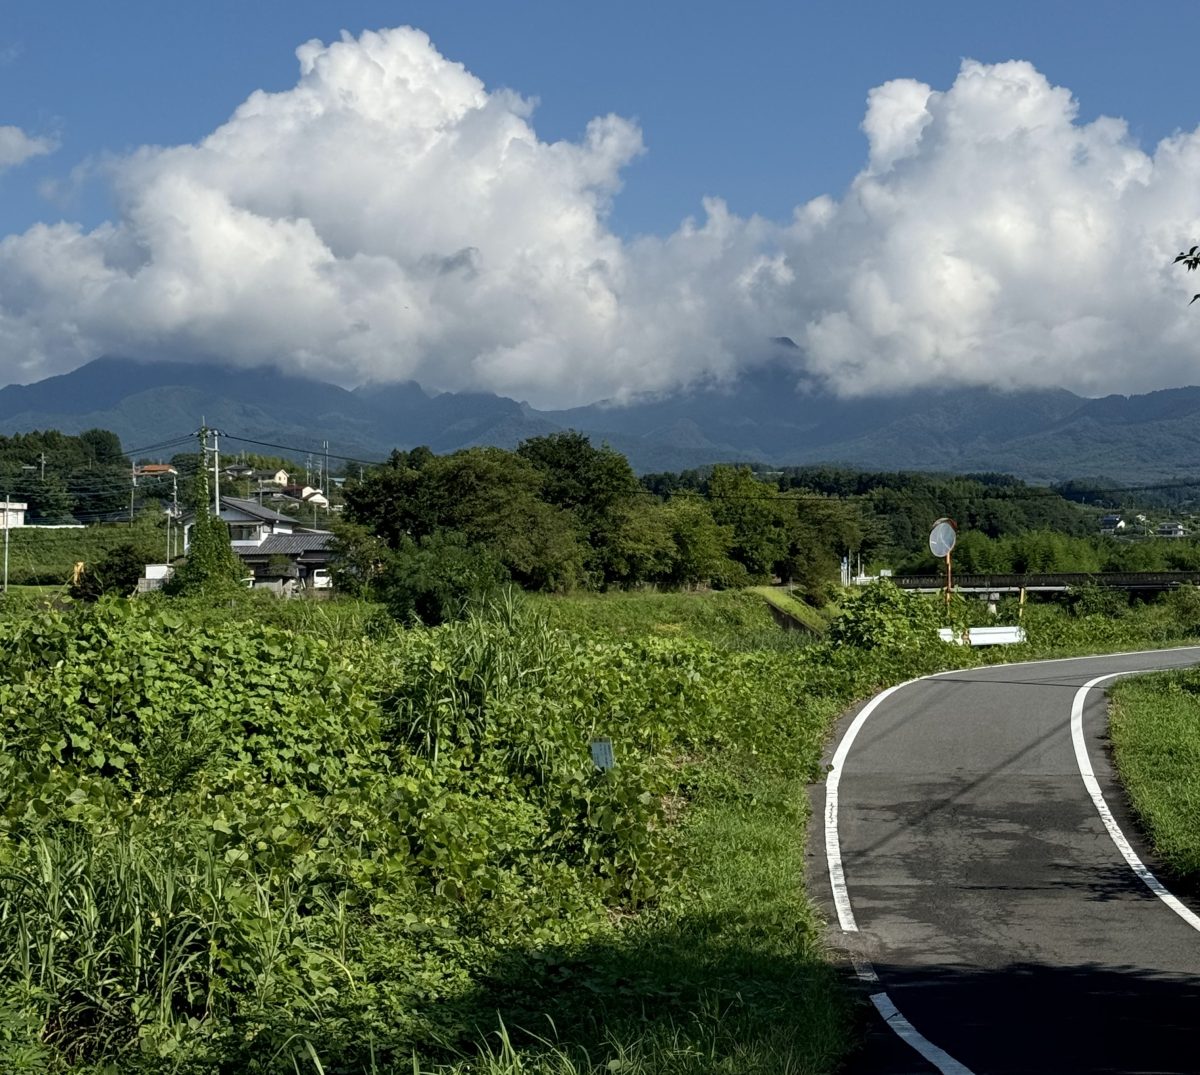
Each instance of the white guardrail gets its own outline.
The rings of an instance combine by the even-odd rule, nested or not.
[[[972,627],[967,630],[965,639],[962,631],[957,631],[953,628],[945,627],[939,629],[939,636],[944,642],[977,646],[1003,645],[1020,643],[1026,641],[1026,634],[1021,626],[997,626],[995,627]]]

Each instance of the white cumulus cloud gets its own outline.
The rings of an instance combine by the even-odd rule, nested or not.
[[[968,61],[945,93],[911,82],[893,82],[873,91],[864,125],[871,161],[836,207],[822,206],[819,227],[800,217],[782,240],[804,293],[791,328],[806,350],[810,368],[849,393],[951,382],[1001,385],[1064,385],[1083,392],[1142,390],[1200,380],[1200,329],[1182,294],[1188,282],[1170,260],[1180,244],[1200,232],[1200,134],[1177,134],[1148,155],[1132,141],[1123,122],[1105,117],[1081,125],[1072,96],[1022,61],[989,66]]]
[[[16,166],[35,156],[44,155],[54,151],[57,147],[57,142],[52,138],[29,135],[19,127],[10,125],[0,125],[0,172]]]
[[[846,394],[937,384],[1060,385],[1086,392],[1141,390],[1196,381],[1200,334],[1172,253],[1200,231],[1200,134],[1179,133],[1147,153],[1114,118],[1080,124],[1072,97],[1026,63],[967,63],[945,91],[902,79],[871,90],[865,118],[866,164],[841,196],[816,198],[783,223],[736,216],[715,196],[670,235],[623,241],[605,223],[625,167],[644,150],[638,127],[614,115],[593,119],[580,141],[543,142],[536,134],[530,102],[507,90],[490,90],[463,67],[441,56],[422,32],[404,28],[300,47],[298,83],[284,93],[255,93],[200,144],[143,149],[109,166],[120,212],[92,231],[67,223],[39,225],[0,244],[0,379],[29,381],[106,353],[158,358],[206,356],[243,364],[270,363],[347,383],[412,377],[435,388],[489,388],[549,406],[730,378],[762,357],[765,340],[787,334],[797,342],[796,368]]]

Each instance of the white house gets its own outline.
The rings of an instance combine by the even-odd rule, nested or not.
[[[25,515],[28,505],[24,502],[0,500],[0,528],[7,529],[21,528],[25,526]]]
[[[255,584],[284,577],[294,580],[298,586],[313,586],[314,573],[321,570],[326,578],[332,554],[327,546],[333,536],[330,532],[302,526],[296,519],[272,510],[252,500],[221,496],[220,501],[220,517],[229,527],[232,548],[246,566],[248,574],[254,576]],[[186,553],[195,516],[189,513],[184,519]]]
[[[295,519],[265,507],[252,500],[222,496],[220,500],[220,519],[229,526],[232,547],[236,553],[245,548],[259,548],[271,534],[292,534],[297,524]],[[184,552],[189,548],[194,518],[193,513],[189,512],[184,518]]]
[[[283,487],[283,494],[306,504],[325,508],[329,507],[329,500],[319,489],[306,485],[292,485]]]

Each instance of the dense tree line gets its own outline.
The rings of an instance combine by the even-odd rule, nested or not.
[[[0,437],[0,495],[29,504],[29,518],[34,522],[59,523],[108,518],[129,508],[131,483],[130,461],[125,455],[117,435],[107,430],[92,429],[75,436],[53,431],[23,433]]]
[[[436,621],[467,593],[507,578],[528,589],[558,591],[651,585],[674,588],[702,585],[735,586],[778,578],[795,582],[815,597],[835,579],[840,551],[863,537],[858,508],[824,495],[800,495],[761,481],[746,467],[719,466],[703,488],[659,495],[639,482],[624,456],[607,447],[595,447],[580,433],[564,432],[526,440],[513,453],[496,448],[473,448],[438,457],[425,448],[394,452],[387,463],[346,484],[346,524],[340,529],[344,582],[352,587],[370,584],[397,609]]]
[[[864,561],[892,565],[921,556],[933,520],[943,516],[954,518],[961,530],[994,539],[1045,530],[1079,538],[1096,530],[1095,515],[1051,489],[1033,486],[1006,474],[972,474],[963,476],[909,472],[874,472],[823,466],[760,470],[755,477],[785,493],[824,497],[855,505],[860,529],[857,542],[849,533],[842,549],[862,556]],[[641,479],[646,488],[663,495],[689,490],[706,495],[711,491],[716,471],[708,468],[673,474],[650,474]]]
[[[1097,534],[1081,537],[1048,530],[1036,530],[1017,535],[992,538],[978,531],[961,532],[954,553],[955,571],[968,574],[1088,572],[1200,571],[1200,543],[1193,539],[1148,539],[1135,541]],[[935,573],[942,567],[925,551],[898,562],[897,569],[900,573]]]

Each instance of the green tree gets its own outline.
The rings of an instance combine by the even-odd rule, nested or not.
[[[626,500],[639,488],[636,477],[624,455],[606,446],[596,449],[586,435],[573,431],[563,431],[526,440],[518,446],[516,454],[531,464],[542,476],[541,498],[554,505],[574,512],[587,524],[603,517],[617,504]]]
[[[782,581],[795,583],[808,599],[816,603],[824,602],[831,587],[837,580],[840,557],[846,551],[856,551],[862,547],[864,529],[857,505],[825,497],[782,494],[778,503],[783,520],[783,530],[786,546],[776,568]]]
[[[758,480],[749,468],[720,465],[714,468],[708,489],[714,521],[730,528],[733,536],[728,556],[743,565],[752,579],[761,581],[770,579],[787,550],[786,518],[777,489]]]
[[[670,573],[676,550],[671,527],[671,519],[663,506],[647,497],[615,504],[609,513],[601,545],[592,547],[590,561],[593,567],[593,580],[605,586],[611,585],[629,587],[662,580]]]
[[[606,445],[596,449],[586,435],[573,431],[563,431],[523,441],[516,454],[532,465],[541,476],[540,499],[572,515],[584,540],[585,567],[593,585],[632,585],[641,581],[655,554],[646,547],[638,548],[646,540],[653,542],[651,512],[646,512],[647,526],[639,525],[638,514],[647,506],[634,473],[625,457]]]
[[[432,626],[459,619],[473,606],[495,593],[506,579],[507,573],[496,557],[480,546],[469,544],[461,533],[440,532],[415,541],[407,539],[391,557],[378,580],[378,590],[392,615],[400,621],[417,621]]]
[[[515,454],[494,447],[466,449],[448,456],[421,456],[419,469],[412,466],[412,454],[395,452],[386,464],[367,473],[362,481],[349,483],[345,492],[348,521],[368,528],[396,550],[422,538],[450,531],[460,533],[467,544],[480,546],[501,563],[515,581],[534,590],[567,590],[579,584],[584,578],[584,555],[579,524],[571,513],[541,499],[543,476],[531,463]]]
[[[65,483],[55,475],[51,474],[43,480],[38,480],[30,494],[30,512],[40,520],[47,523],[69,523],[72,519],[73,500]]]
[[[333,554],[332,571],[336,587],[339,592],[358,597],[372,597],[377,582],[386,570],[393,555],[384,540],[365,526],[336,518],[332,525],[334,536],[329,545]]]
[[[673,547],[669,563],[659,580],[670,586],[692,586],[710,584],[713,579],[727,574],[731,563],[728,553],[733,541],[732,528],[716,523],[709,503],[697,496],[683,494],[672,497],[661,510]]]
[[[123,450],[118,436],[111,431],[99,429],[90,429],[79,434],[79,439],[84,445],[92,462],[100,466],[114,465],[129,469],[130,463]]]

